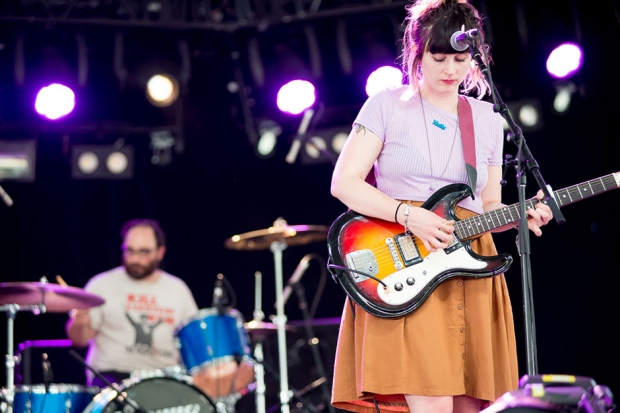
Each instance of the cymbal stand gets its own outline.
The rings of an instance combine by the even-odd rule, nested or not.
[[[254,358],[256,362],[254,365],[254,369],[256,380],[255,398],[256,402],[256,413],[265,413],[266,405],[265,392],[266,394],[265,378],[264,361],[263,344],[264,338],[261,334],[254,345]],[[262,322],[264,318],[264,313],[262,310],[262,275],[258,270],[255,274],[255,307],[252,320]]]
[[[5,360],[6,372],[6,380],[7,382],[5,400],[7,404],[7,413],[13,413],[13,401],[15,389],[14,380],[14,374],[16,361],[13,348],[14,344],[14,320],[18,311],[30,311],[37,315],[45,312],[45,307],[43,304],[28,306],[23,308],[16,304],[0,305],[0,311],[5,311],[7,315],[7,352]]]
[[[280,240],[272,242],[270,248],[274,256],[274,260],[276,288],[276,317],[272,320],[276,326],[277,330],[279,360],[280,380],[280,393],[281,413],[290,413],[289,401],[290,397],[288,385],[288,377],[287,354],[285,326],[287,321],[284,313],[283,292],[282,255],[282,251],[288,246],[284,241]]]

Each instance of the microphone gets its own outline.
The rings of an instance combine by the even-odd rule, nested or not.
[[[283,288],[282,301],[283,305],[286,303],[292,292],[293,285],[299,282],[301,278],[309,266],[309,263],[312,257],[312,254],[306,254],[302,259],[289,279],[284,289]],[[277,302],[273,305],[276,306]]]
[[[285,159],[286,162],[290,164],[294,163],[297,157],[302,144],[303,138],[307,131],[310,121],[314,114],[314,110],[308,107],[304,112],[300,125],[298,129],[297,134],[292,143],[289,151]]]
[[[224,277],[222,273],[218,274],[216,279],[215,284],[213,291],[213,296],[212,307],[217,308],[219,314],[222,314],[224,312],[224,308],[227,303],[227,299],[225,291],[223,287],[223,279]]]
[[[43,353],[42,356],[42,365],[43,379],[45,391],[45,393],[47,393],[49,389],[49,385],[52,383],[53,379],[53,373],[51,369],[51,364],[48,357],[47,353]]]
[[[475,38],[478,36],[478,29],[471,29],[466,31],[457,31],[453,33],[450,39],[450,44],[455,51],[461,52],[467,50],[470,45],[474,45]]]

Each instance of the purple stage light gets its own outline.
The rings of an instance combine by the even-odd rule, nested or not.
[[[402,85],[402,71],[396,67],[390,66],[382,66],[371,73],[368,78],[365,89],[367,96],[371,96],[377,92],[388,87],[398,86]]]
[[[282,86],[277,94],[277,106],[281,111],[296,115],[301,113],[315,103],[316,97],[315,87],[310,82],[303,80],[294,80]]]
[[[577,72],[581,67],[583,59],[583,54],[581,49],[578,45],[571,43],[564,43],[553,50],[548,57],[546,65],[548,73],[555,78],[566,78]]]
[[[38,113],[52,120],[58,119],[70,113],[75,108],[75,93],[69,88],[60,84],[55,83],[42,88],[37,95],[35,103],[35,108]]]

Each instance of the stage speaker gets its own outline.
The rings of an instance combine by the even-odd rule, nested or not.
[[[612,392],[607,386],[599,385],[591,378],[581,376],[565,375],[546,375],[523,376],[519,382],[519,389],[515,391],[506,393],[492,405],[480,413],[488,413],[505,412],[518,413],[553,412],[578,413],[609,413],[615,410]]]

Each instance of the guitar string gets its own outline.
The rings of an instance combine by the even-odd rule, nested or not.
[[[490,231],[490,229],[484,229],[485,221],[490,228],[489,219],[494,227],[503,225],[501,219],[503,219],[507,224],[518,220],[520,211],[516,208],[516,204],[509,205],[504,208],[500,208],[461,220],[455,223],[455,227],[462,232],[478,231],[471,234],[474,235]],[[612,174],[576,185],[562,189],[554,192],[554,196],[559,197],[568,195],[572,203],[574,198],[583,199],[607,191],[605,183],[606,179],[611,189],[618,187]],[[378,263],[385,261],[387,265],[393,261],[392,254],[387,246],[380,246],[371,250]],[[535,199],[526,200],[526,207],[534,207]],[[507,219],[504,211],[506,209],[510,215],[510,220]],[[584,196],[582,188],[591,189]],[[419,244],[419,239],[413,235],[416,244]],[[512,217],[513,212],[517,215],[516,219]],[[479,231],[479,226],[482,226],[483,231]],[[475,224],[470,225],[471,221]]]

